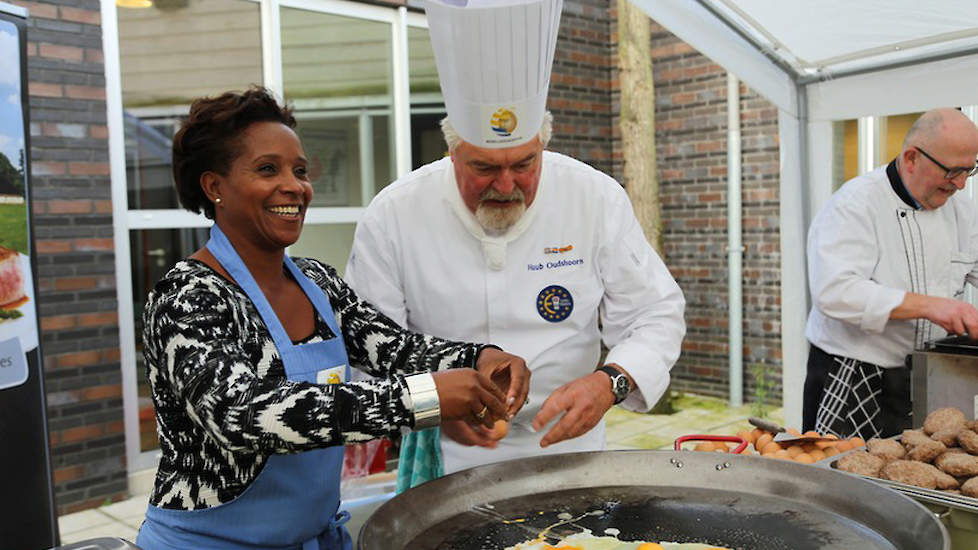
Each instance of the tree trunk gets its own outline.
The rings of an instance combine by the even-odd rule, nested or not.
[[[620,95],[620,122],[624,175],[624,184],[632,202],[635,212],[648,240],[659,254],[663,256],[661,209],[658,184],[655,139],[655,113],[653,73],[650,40],[650,19],[643,11],[628,0],[618,0],[618,44]]]
[[[650,37],[650,19],[643,11],[627,0],[618,0],[618,46],[620,97],[620,124],[625,188],[631,200],[635,213],[647,239],[659,254],[663,256],[661,206],[659,198],[655,140],[655,113],[654,90]],[[670,414],[675,412],[674,396],[670,386],[651,412],[657,414]]]

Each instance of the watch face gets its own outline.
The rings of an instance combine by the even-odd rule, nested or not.
[[[629,384],[627,378],[623,375],[619,375],[613,378],[613,392],[619,400],[623,400],[627,396],[629,388]]]

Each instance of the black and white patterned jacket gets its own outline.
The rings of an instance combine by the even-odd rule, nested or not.
[[[406,331],[357,297],[333,268],[311,259],[294,259],[298,267],[329,296],[352,366],[381,379],[332,386],[288,381],[280,358],[265,324],[243,290],[199,260],[181,260],[158,282],[148,298],[144,315],[144,354],[156,412],[162,454],[150,503],[159,507],[185,510],[206,508],[230,501],[243,492],[256,478],[270,455],[293,453],[384,436],[413,425],[406,386],[400,374],[473,366],[482,346],[453,342]],[[317,314],[315,332],[302,343],[319,341],[334,336]]]

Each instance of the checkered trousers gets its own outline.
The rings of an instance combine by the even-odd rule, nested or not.
[[[881,435],[882,425],[880,398],[883,387],[883,369],[876,365],[844,357],[832,356],[833,364],[829,367],[822,397],[816,415],[815,430],[821,434],[833,434],[841,438],[857,436],[867,440]]]

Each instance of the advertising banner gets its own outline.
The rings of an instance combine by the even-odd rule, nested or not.
[[[29,156],[29,132],[26,53],[26,10],[0,2],[0,440],[4,449],[0,452],[0,469],[4,476],[3,498],[0,503],[0,548],[47,549],[57,543],[57,529],[47,431],[45,398],[39,342],[38,304],[36,293],[36,254],[32,237]]]

